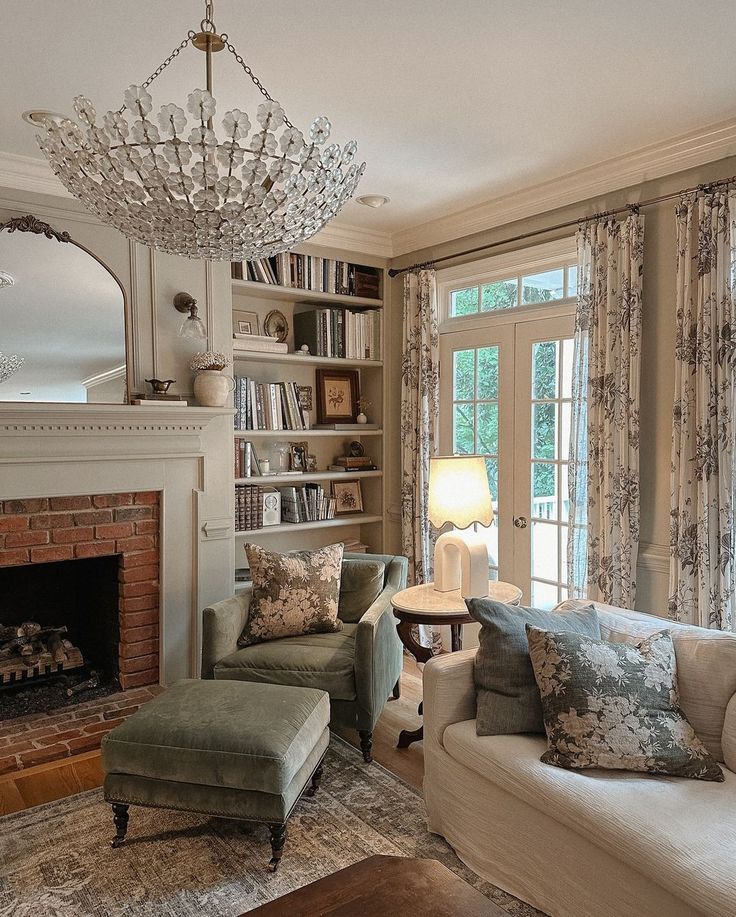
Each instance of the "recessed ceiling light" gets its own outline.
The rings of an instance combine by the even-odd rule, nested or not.
[[[363,205],[376,209],[381,207],[390,202],[390,198],[388,196],[376,194],[368,194],[356,197],[356,202]]]
[[[27,110],[22,113],[22,119],[28,123],[35,127],[42,127],[45,121],[48,120],[58,123],[66,118],[66,116],[53,111],[41,110]]]

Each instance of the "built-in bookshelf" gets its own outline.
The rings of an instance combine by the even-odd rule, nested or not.
[[[249,350],[247,336],[233,340],[233,376],[247,380],[248,402],[246,414],[238,415],[242,402],[235,401],[233,488],[253,485],[265,492],[282,491],[290,502],[291,513],[275,525],[257,524],[235,531],[235,571],[244,566],[242,543],[247,539],[277,550],[312,548],[339,540],[367,546],[369,551],[383,551],[385,503],[385,442],[383,424],[386,410],[384,308],[385,268],[339,257],[327,258],[299,252],[232,266],[232,300],[235,331],[239,319],[250,322],[256,334],[265,334],[264,321],[274,309],[282,313],[288,325],[287,351],[279,353]],[[348,429],[313,429],[317,419],[317,370],[331,368],[357,371],[361,397],[369,401],[367,426]],[[359,482],[361,503],[357,512],[332,511],[333,517],[295,521],[293,490],[307,489],[324,497],[324,507],[335,497],[333,487],[342,483]],[[273,457],[283,453],[283,443],[305,444],[311,467],[298,474],[278,474]],[[336,471],[328,467],[347,454],[352,441],[360,442],[372,462],[369,470]],[[245,475],[237,457],[245,442],[260,460],[269,459],[270,468],[266,473]],[[284,426],[292,429],[253,429],[253,405],[266,396],[271,399],[278,390],[282,409],[275,404],[267,421],[261,411],[256,427]],[[311,399],[303,395],[306,417],[294,412],[294,395],[298,390],[311,389]],[[317,316],[319,340],[308,332],[312,312]],[[333,355],[359,353],[370,355],[370,359]],[[298,352],[301,344],[309,344],[309,354]]]

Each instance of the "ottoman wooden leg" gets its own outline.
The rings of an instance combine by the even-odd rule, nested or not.
[[[367,763],[371,763],[373,759],[372,754],[372,732],[367,730],[359,730],[360,745],[364,760]]]
[[[317,793],[323,773],[323,763],[321,762],[313,774],[311,780],[311,786],[307,789],[306,794],[307,796],[312,797]]]
[[[273,872],[277,871],[282,855],[286,837],[286,824],[269,824],[272,857],[269,863],[269,869]]]
[[[126,804],[112,803],[114,823],[116,830],[116,835],[111,844],[112,848],[118,848],[123,844],[127,830],[129,818],[128,810],[130,806]]]

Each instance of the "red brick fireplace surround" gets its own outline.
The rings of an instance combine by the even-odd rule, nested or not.
[[[97,700],[59,709],[3,723],[0,711],[0,774],[98,747],[104,734],[153,695],[159,680],[159,541],[160,511],[158,491],[8,500],[0,502],[0,566],[4,567],[115,555],[119,555],[118,579],[119,645],[119,679],[123,691]]]

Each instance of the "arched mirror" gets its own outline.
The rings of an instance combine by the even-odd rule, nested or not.
[[[125,403],[127,386],[124,294],[118,280],[97,258],[63,232],[59,232],[31,216],[22,216],[0,224],[0,401],[33,402]]]

